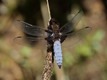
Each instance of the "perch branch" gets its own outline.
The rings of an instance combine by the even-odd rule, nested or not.
[[[46,0],[48,10],[49,20],[51,19],[51,15],[50,11],[49,2],[50,1]]]
[[[46,58],[46,62],[42,75],[42,80],[50,80],[52,73],[53,64],[52,59],[52,52],[48,52]]]

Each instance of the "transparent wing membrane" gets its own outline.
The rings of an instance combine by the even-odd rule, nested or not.
[[[32,25],[23,21],[17,20],[19,23],[20,24],[22,25],[17,26],[21,28],[23,32],[29,35],[36,36],[44,36],[45,32],[45,29],[41,28],[42,27]]]
[[[62,35],[66,37],[65,41],[61,44],[64,44],[62,46],[66,48],[69,47],[67,48],[71,48],[83,40],[85,39],[83,38],[91,31],[91,27],[85,27],[81,29],[77,30],[75,30],[75,28],[81,19],[83,15],[83,14],[82,10],[81,10],[77,11],[77,12],[74,16],[70,21],[71,22],[66,23],[65,25],[60,28],[60,30],[62,33]],[[83,35],[84,37],[82,37]]]
[[[79,43],[84,40],[86,39],[84,38],[88,35],[92,28],[90,27],[85,27],[83,28],[78,30],[74,30],[74,31],[68,34],[64,34],[67,36],[68,36],[64,42],[62,43],[64,48],[67,48],[65,47],[71,48]]]
[[[35,43],[39,43],[40,42],[44,44],[45,42],[46,44],[45,38],[43,37],[28,37],[22,36],[18,36],[14,38],[14,41],[16,44],[23,45],[29,42],[35,44]]]
[[[20,30],[22,30],[23,33],[24,33],[24,36],[22,36],[21,35],[14,38],[14,41],[15,43],[20,44],[22,45],[23,43],[30,43],[31,45],[33,44],[33,45],[35,45],[35,43],[45,40],[45,38],[47,37],[47,33],[45,32],[45,29],[42,28],[38,26],[34,26],[30,24],[20,20],[17,20],[18,25],[16,26],[21,29]],[[34,43],[34,44],[33,43]]]
[[[63,34],[73,31],[75,26],[78,24],[83,14],[81,10],[79,10],[76,14],[70,21],[71,22],[66,23],[65,25],[60,28],[60,32],[64,33]]]
[[[72,31],[65,34],[62,34],[68,36],[68,38],[72,38],[74,36],[85,36],[90,32],[92,28],[87,26],[88,27],[85,27],[81,29]]]

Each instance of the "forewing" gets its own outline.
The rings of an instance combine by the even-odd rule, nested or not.
[[[20,22],[18,23],[22,25],[17,26],[21,28],[24,33],[32,36],[44,36],[45,34],[45,29],[41,28],[42,27],[32,25],[23,21],[18,20],[17,22]]]
[[[73,31],[75,26],[77,25],[81,18],[83,14],[81,10],[79,10],[75,15],[70,21],[71,22],[66,23],[65,25],[60,28],[60,32],[62,32],[62,34],[65,34],[70,32]]]

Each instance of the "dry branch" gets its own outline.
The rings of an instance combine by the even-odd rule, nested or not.
[[[53,64],[52,57],[52,52],[48,52],[46,58],[46,62],[42,75],[42,80],[50,80],[52,73]]]

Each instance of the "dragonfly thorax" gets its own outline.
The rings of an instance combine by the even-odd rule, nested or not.
[[[48,36],[47,35],[48,40],[50,40],[54,42],[56,40],[60,39],[61,37],[60,28],[58,22],[54,19],[53,18],[49,21],[49,25],[47,30]]]
[[[61,33],[57,32],[59,33],[52,33],[51,38],[52,36],[53,41],[58,40],[61,38]]]

